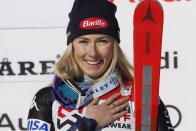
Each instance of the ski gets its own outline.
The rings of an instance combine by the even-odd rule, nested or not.
[[[163,23],[163,9],[160,3],[156,0],[142,0],[136,8],[134,14],[133,24],[134,28],[133,36],[134,48],[134,89],[135,95],[134,93],[135,101],[135,131],[157,131],[158,104],[159,100],[159,86],[160,72],[161,50],[162,41]]]

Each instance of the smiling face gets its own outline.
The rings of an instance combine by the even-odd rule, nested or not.
[[[101,34],[91,34],[89,35],[84,35],[77,38],[73,41],[74,55],[74,57],[79,67],[84,74],[89,76],[90,77],[98,77],[105,73],[112,59],[113,53],[113,38],[107,35]]]

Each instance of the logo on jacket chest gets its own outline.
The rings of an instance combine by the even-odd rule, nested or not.
[[[68,129],[72,126],[73,126],[75,122],[82,118],[84,116],[83,111],[83,109],[75,110],[66,108],[63,106],[59,106],[58,111],[57,121],[56,125],[57,123],[57,128],[60,129],[64,128]]]
[[[64,107],[64,106],[59,105],[57,112],[56,127],[60,130],[66,130],[73,126],[75,122],[79,120],[80,119],[85,116],[86,112],[86,107],[82,108],[78,110],[69,109]],[[127,129],[131,129],[131,124],[130,124],[131,119],[131,115],[130,110],[129,113],[128,113],[114,122],[115,123],[112,123],[106,126],[105,128],[116,128],[114,129],[118,128],[123,129],[121,128]],[[100,100],[99,103],[100,104],[104,102],[106,100]],[[127,109],[129,110],[131,109]]]

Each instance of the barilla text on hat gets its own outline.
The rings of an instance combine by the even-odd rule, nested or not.
[[[85,29],[92,29],[107,28],[108,27],[108,23],[107,20],[100,18],[96,17],[92,17],[90,18],[84,19],[84,20],[80,22],[80,28]]]

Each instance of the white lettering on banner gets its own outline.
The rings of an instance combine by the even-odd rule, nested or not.
[[[28,128],[27,126],[28,131],[40,130],[43,131],[50,131],[50,124],[46,122],[40,120],[34,119],[29,119],[28,122]]]
[[[35,95],[32,101],[32,103],[30,109],[33,109],[35,107],[37,111],[40,111],[38,108],[36,101],[35,102],[36,97]]]
[[[178,52],[177,51],[173,51],[173,54],[171,54],[171,52],[166,51],[164,55],[165,56],[161,56],[161,69],[168,69],[173,67],[173,69],[177,69],[178,67]]]
[[[60,55],[56,55],[57,60],[40,60],[32,61],[34,60],[22,61],[17,61],[17,59],[21,59],[23,58],[19,58],[12,60],[11,60],[5,57],[0,61],[0,78],[1,76],[0,82],[9,82],[7,83],[14,82],[26,82],[45,81],[51,81],[53,77],[54,73],[54,66],[56,62],[61,57]],[[24,77],[27,76],[29,77]]]
[[[13,122],[7,113],[3,113],[5,114],[0,115],[0,131],[3,127],[3,129],[10,128],[12,130],[16,130],[16,129]],[[23,130],[27,131],[25,130],[27,130],[26,125],[27,124],[24,124],[25,126],[24,128],[23,123],[24,121],[23,122],[22,118],[18,118],[18,124],[17,122],[18,128],[18,129]]]
[[[15,129],[12,122],[11,121],[8,115],[7,114],[3,114],[0,118],[0,127],[8,127],[12,129],[10,130],[15,130]],[[2,124],[4,119],[5,121],[6,120],[6,123],[8,124]],[[4,122],[4,123],[5,123],[5,122]]]
[[[19,73],[17,75],[21,76],[30,74],[33,75],[39,75],[37,74],[43,75],[50,74],[54,74],[54,72],[52,71],[49,72],[48,69],[50,69],[55,65],[55,61],[39,61],[39,62],[41,66],[41,72],[37,73],[39,72],[34,71],[35,67],[35,62],[31,61],[18,61],[17,63],[19,67]],[[14,69],[12,65],[12,62],[7,59],[9,58],[3,58],[2,62],[0,62],[0,77],[1,75],[3,76],[5,75],[12,76],[16,75],[16,72],[12,69]]]

